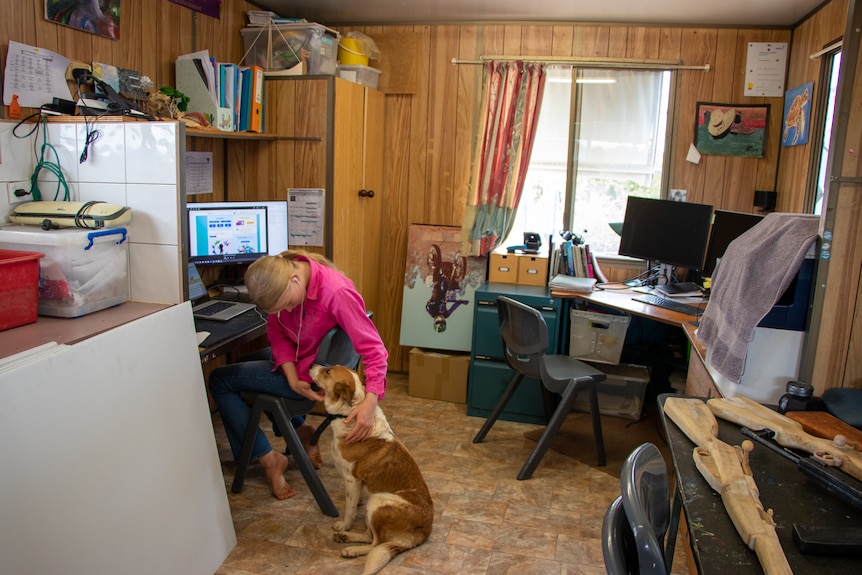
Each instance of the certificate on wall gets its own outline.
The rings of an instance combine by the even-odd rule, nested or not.
[[[783,97],[784,93],[786,62],[788,43],[749,42],[747,58],[744,96],[765,97]]]
[[[322,189],[290,188],[287,195],[288,205],[288,217],[289,245],[294,246],[311,246],[320,247],[324,245],[323,239],[325,210],[325,191]]]

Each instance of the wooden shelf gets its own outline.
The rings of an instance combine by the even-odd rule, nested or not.
[[[186,136],[219,139],[261,140],[281,140],[304,141],[322,141],[322,137],[303,137],[285,136],[267,133],[243,132],[230,132],[217,130],[194,128],[186,127]]]

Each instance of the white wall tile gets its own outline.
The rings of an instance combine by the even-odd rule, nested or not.
[[[172,122],[137,122],[125,124],[126,136],[126,152],[127,182],[134,183],[174,184],[178,183],[177,124]]]
[[[179,215],[176,185],[136,184],[127,184],[127,205],[132,208],[131,235],[134,242],[172,245],[177,246],[179,235]]]
[[[121,183],[103,183],[81,182],[73,199],[77,201],[100,201],[113,204],[128,206],[127,201],[126,185]]]
[[[126,175],[125,132],[123,123],[100,123],[96,122],[88,125],[78,124],[77,129],[78,155],[84,150],[88,132],[95,135],[96,131],[101,135],[91,137],[91,142],[87,149],[87,160],[78,166],[78,178],[80,182],[126,183]]]
[[[129,250],[131,293],[131,300],[154,303],[176,304],[183,302],[182,291],[182,275],[187,271],[181,269],[180,249],[176,246],[134,243],[130,243]]]
[[[76,124],[62,124],[52,123],[47,125],[47,145],[43,145],[42,135],[34,136],[38,139],[35,146],[43,163],[54,164],[53,168],[49,166],[40,167],[37,178],[41,200],[63,200],[67,189],[69,198],[74,200],[76,196],[78,177],[79,153]],[[62,183],[58,186],[60,179],[55,172],[57,168],[62,175]]]

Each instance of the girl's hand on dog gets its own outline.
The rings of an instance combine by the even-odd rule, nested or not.
[[[375,412],[377,405],[377,396],[373,393],[368,393],[363,401],[352,410],[345,420],[345,423],[355,422],[354,427],[345,438],[347,444],[358,442],[368,438],[372,429],[375,417]]]
[[[298,380],[296,384],[288,382],[293,390],[304,397],[317,401],[324,401],[325,397],[323,390],[314,390],[309,382]]]

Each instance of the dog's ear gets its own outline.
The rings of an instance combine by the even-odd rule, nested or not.
[[[333,395],[338,401],[346,403],[347,405],[351,405],[356,389],[355,385],[351,380],[350,382],[344,381],[337,381],[333,387]]]

